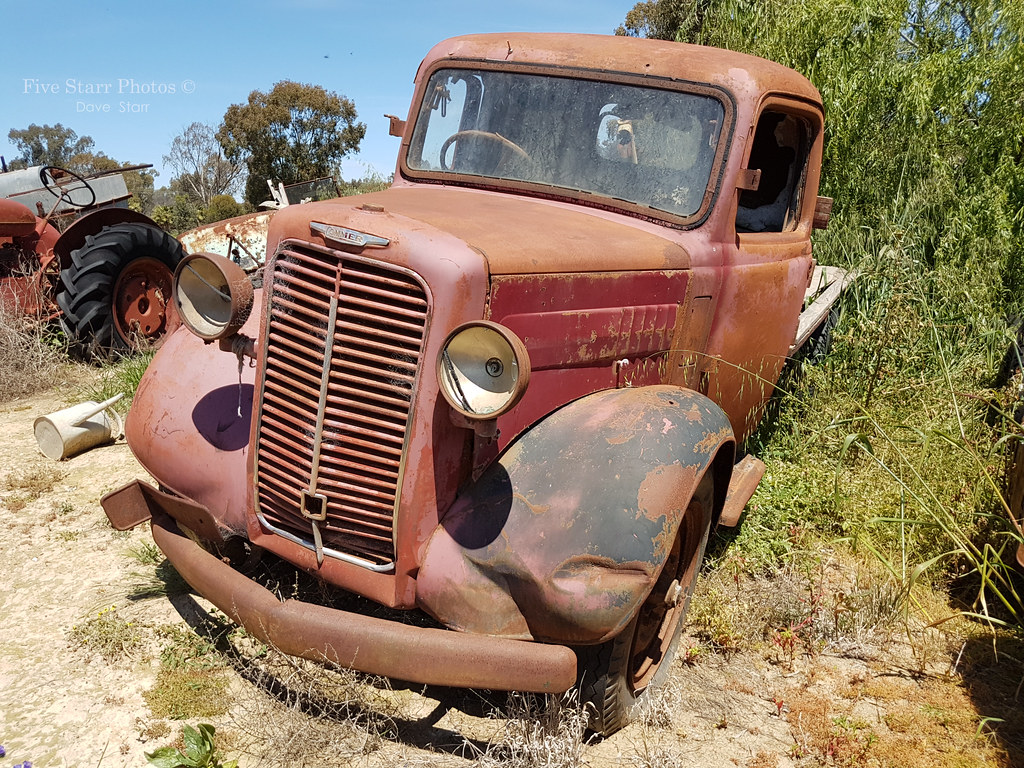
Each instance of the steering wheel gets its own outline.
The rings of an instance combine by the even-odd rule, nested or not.
[[[58,202],[64,202],[74,208],[85,208],[91,206],[96,200],[96,195],[94,190],[83,177],[69,170],[55,166],[43,166],[39,173],[41,182],[46,190],[58,198]],[[74,195],[81,191],[87,192],[89,196],[88,202],[76,202]],[[64,177],[69,177],[80,184],[69,189],[64,187]],[[54,171],[60,172],[55,176]]]
[[[439,159],[443,170],[454,170],[445,160],[448,149],[456,142],[465,139],[482,139],[499,144],[505,150],[509,150],[517,156],[531,163],[532,157],[516,143],[495,132],[476,130],[462,130],[453,134],[445,140],[441,147]],[[507,158],[504,150],[497,164],[501,165]]]

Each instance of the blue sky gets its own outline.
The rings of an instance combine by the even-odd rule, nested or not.
[[[389,136],[385,112],[406,117],[416,67],[432,45],[449,36],[475,32],[553,31],[610,34],[634,4],[634,0],[480,0],[333,2],[326,0],[223,2],[121,2],[73,3],[55,0],[43,6],[20,1],[4,10],[4,61],[0,75],[0,154],[10,159],[18,154],[7,138],[8,130],[58,122],[94,139],[97,149],[121,161],[153,164],[160,172],[157,187],[171,182],[162,160],[174,137],[193,121],[218,125],[229,104],[245,102],[251,89],[268,90],[275,82],[286,79],[317,84],[352,99],[367,130],[359,154],[343,163],[343,176],[354,179],[371,169],[386,175],[394,170],[399,141]]]

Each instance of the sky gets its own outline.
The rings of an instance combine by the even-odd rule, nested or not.
[[[634,0],[380,0],[376,2],[332,2],[325,0],[224,2],[184,0],[174,3],[139,0],[86,3],[52,0],[46,4],[16,3],[4,10],[4,59],[0,74],[0,154],[9,160],[19,155],[7,137],[9,130],[58,123],[94,140],[94,148],[122,162],[152,163],[159,173],[155,186],[166,186],[172,179],[162,160],[175,136],[193,121],[218,126],[229,104],[246,102],[251,90],[267,91],[280,79],[315,84],[351,99],[367,129],[358,154],[344,160],[341,174],[348,180],[374,172],[386,176],[395,170],[399,139],[389,136],[385,113],[407,117],[413,78],[421,59],[434,44],[450,36],[478,32],[548,31],[611,34],[634,4]]]

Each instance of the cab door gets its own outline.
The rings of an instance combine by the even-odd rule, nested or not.
[[[763,98],[750,125],[734,199],[735,209],[723,254],[723,285],[709,347],[712,359],[706,378],[707,394],[720,403],[729,415],[738,439],[744,439],[756,427],[784,364],[794,336],[813,265],[810,240],[819,180],[822,145],[822,113],[816,105],[777,97]]]

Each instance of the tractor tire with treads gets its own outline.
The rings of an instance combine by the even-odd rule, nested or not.
[[[71,264],[60,273],[61,282],[57,302],[63,314],[61,321],[73,354],[86,360],[117,359],[133,352],[156,347],[171,328],[173,313],[171,289],[174,269],[185,254],[181,244],[162,229],[141,223],[126,223],[106,226],[95,235],[87,237],[84,245],[71,253]]]

